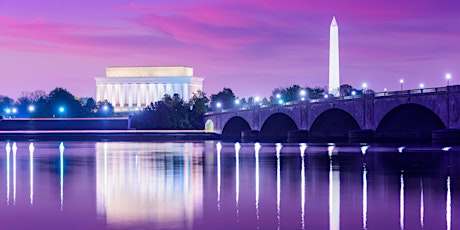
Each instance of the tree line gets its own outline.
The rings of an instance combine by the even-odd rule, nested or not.
[[[138,129],[156,129],[160,130],[169,129],[177,130],[198,129],[204,129],[203,117],[206,112],[219,110],[263,105],[278,104],[282,104],[290,102],[323,98],[329,96],[334,96],[328,94],[326,88],[322,87],[301,87],[298,85],[294,85],[287,87],[275,88],[269,97],[261,98],[255,97],[241,98],[236,96],[230,88],[225,88],[221,91],[211,95],[209,99],[203,91],[195,92],[190,100],[186,101],[177,94],[171,95],[166,94],[160,101],[152,102],[142,110],[131,113],[131,127]],[[76,97],[63,88],[56,88],[47,94],[43,91],[27,92],[23,93],[16,101],[6,96],[0,96],[0,108],[3,108],[3,117],[31,118],[49,118],[53,117],[58,118],[63,117],[76,118],[125,116],[129,114],[114,113],[114,107],[109,101],[101,101],[97,102],[92,98],[80,98]],[[372,93],[373,91],[368,89],[364,92],[349,85],[342,85],[340,88],[340,96],[346,96],[357,95],[365,93]]]
[[[6,118],[43,118],[62,117],[77,118],[100,117],[110,117],[114,116],[114,110],[112,104],[106,101],[101,101],[97,102],[92,98],[83,98],[81,99],[73,95],[65,89],[60,87],[53,89],[48,95],[43,91],[27,92],[23,92],[16,101],[6,96],[0,95],[0,106],[3,110],[1,112],[2,116]]]

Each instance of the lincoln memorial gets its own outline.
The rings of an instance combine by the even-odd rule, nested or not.
[[[148,105],[152,102],[160,101],[165,94],[172,95],[177,94],[187,102],[198,90],[202,90],[202,84],[204,79],[193,75],[193,68],[182,66],[169,66],[165,67],[110,67],[106,68],[106,77],[95,78],[97,90],[96,101],[109,101],[114,107],[115,112],[123,112],[137,110]]]

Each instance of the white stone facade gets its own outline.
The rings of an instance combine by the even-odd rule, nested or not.
[[[339,44],[338,25],[336,21],[335,17],[333,17],[330,27],[330,42],[329,69],[329,94],[333,94],[335,96],[339,96],[340,88],[340,78],[339,55]]]
[[[173,95],[177,94],[187,102],[197,91],[202,90],[203,78],[193,76],[193,68],[180,66],[170,66],[166,67],[110,67],[106,68],[106,77],[96,78],[96,85],[97,89],[96,98],[97,101],[109,101],[114,107],[115,112],[123,112],[139,110],[153,102],[161,100],[165,94]]]

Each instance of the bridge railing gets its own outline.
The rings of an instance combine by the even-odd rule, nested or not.
[[[455,91],[455,89],[460,92],[460,86],[450,86],[446,87],[427,88],[419,89],[415,89],[395,91],[391,91],[372,93],[361,94],[359,95],[347,96],[331,97],[327,98],[313,99],[301,101],[292,101],[281,104],[255,105],[251,105],[223,110],[219,110],[207,112],[206,115],[216,114],[220,113],[240,111],[253,109],[285,106],[289,106],[301,104],[317,103],[331,101],[351,100],[363,98],[371,98],[386,97],[406,95],[412,95],[428,93],[435,93],[440,92]]]

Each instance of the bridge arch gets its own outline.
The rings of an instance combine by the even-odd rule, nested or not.
[[[383,116],[376,129],[376,138],[393,141],[404,140],[409,140],[426,141],[430,140],[432,131],[446,128],[446,126],[440,117],[430,109],[422,105],[413,103],[407,103],[395,107]]]
[[[214,132],[214,123],[211,119],[207,119],[209,120],[206,120],[205,125],[205,131],[212,132]]]
[[[361,128],[355,118],[347,112],[341,109],[336,108],[332,108],[325,111],[320,114],[313,122],[309,131],[309,139],[313,141],[328,141],[332,142],[343,141],[347,140],[348,136],[348,132],[352,130],[357,130]]]
[[[241,139],[241,132],[247,130],[251,130],[251,128],[248,122],[243,118],[239,116],[234,116],[227,121],[223,127],[221,136],[223,140],[240,141]]]
[[[287,135],[288,131],[294,130],[298,130],[298,126],[292,118],[284,113],[277,112],[269,116],[264,122],[260,130],[260,137],[262,141],[285,142],[287,139]]]

